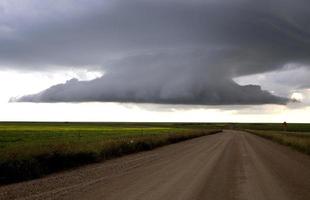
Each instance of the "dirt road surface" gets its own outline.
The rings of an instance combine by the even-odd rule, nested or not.
[[[202,137],[144,152],[123,157],[105,162],[90,165],[69,171],[59,173],[41,179],[0,187],[0,199],[71,199],[134,200],[198,200],[202,199],[221,200],[239,199],[243,200],[310,200],[310,156],[304,155],[288,148],[251,134],[238,131],[228,130],[218,134]]]

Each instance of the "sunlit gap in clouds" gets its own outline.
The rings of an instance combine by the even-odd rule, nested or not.
[[[290,98],[293,102],[300,103],[295,105],[289,104],[289,106],[308,106],[310,102],[310,71],[307,66],[300,65],[296,64],[288,64],[281,69],[274,71],[263,73],[239,77],[234,79],[237,83],[241,85],[254,84],[261,85],[262,89],[270,91],[273,94]]]
[[[100,77],[104,74],[98,71],[82,70],[66,70],[39,72],[20,72],[9,70],[2,70],[0,73],[0,79],[2,83],[0,86],[0,104],[1,112],[0,121],[96,121],[148,121],[203,122],[207,121],[212,122],[235,121],[240,122],[268,122],[280,122],[286,120],[291,122],[306,121],[310,108],[306,107],[292,109],[286,106],[280,105],[241,106],[234,105],[220,106],[161,105],[157,104],[112,103],[106,102],[74,103],[7,103],[11,97],[23,95],[25,93],[34,93],[51,86],[55,84],[64,83],[73,78],[80,80],[90,80]],[[295,91],[293,97],[300,97],[299,93]],[[303,100],[307,100],[307,95],[303,94]]]

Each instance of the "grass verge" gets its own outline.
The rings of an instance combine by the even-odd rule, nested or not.
[[[26,180],[42,177],[43,176],[54,172],[79,166],[90,163],[102,161],[113,158],[141,151],[150,150],[161,146],[178,142],[193,138],[217,133],[220,130],[202,130],[197,129],[193,130],[189,130],[176,132],[165,132],[161,134],[147,134],[131,135],[119,137],[109,137],[99,140],[90,140],[90,141],[81,143],[82,140],[76,141],[51,143],[48,145],[41,146],[36,144],[31,146],[24,145],[18,146],[17,151],[12,151],[17,148],[13,145],[3,148],[8,153],[2,155],[0,162],[0,184],[6,184]]]
[[[279,143],[285,145],[292,147],[294,149],[306,154],[310,155],[310,134],[308,133],[285,132],[273,131],[267,131],[249,130],[245,130],[248,132],[252,133],[256,135]]]

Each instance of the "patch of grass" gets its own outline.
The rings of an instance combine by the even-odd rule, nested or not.
[[[299,151],[307,154],[310,155],[310,134],[306,133],[287,132],[271,131],[264,131],[250,130],[246,130],[249,132],[264,138],[289,146]]]
[[[188,139],[218,132],[219,128],[213,124],[200,124],[188,123],[184,124],[178,123],[0,123],[0,184],[8,183],[36,178],[61,170],[79,166],[84,164],[101,161],[120,156],[136,152],[152,149],[164,145],[182,141]]]
[[[283,131],[284,129],[282,123],[237,123],[233,124],[229,124],[232,125],[236,128],[241,129],[260,130],[279,131]],[[288,123],[287,130],[289,132],[306,132],[310,133],[310,124],[300,123]]]

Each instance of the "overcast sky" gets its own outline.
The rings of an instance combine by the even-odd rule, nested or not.
[[[143,121],[143,117],[149,113],[149,121],[194,121],[215,120],[205,115],[217,116],[218,121],[273,121],[290,119],[305,122],[310,105],[310,2],[306,0],[190,0],[58,0],[23,0],[1,0],[0,5],[0,97],[2,109],[7,111],[0,116],[0,120],[90,120],[87,116],[93,114],[91,119],[95,121]],[[65,118],[58,118],[51,111],[68,109]],[[20,111],[30,107],[34,110],[27,116],[21,117]],[[101,112],[114,112],[115,116],[102,118]],[[83,112],[85,117],[77,117],[77,113]],[[188,117],[177,117],[182,114]],[[13,115],[11,110],[17,110]],[[47,114],[51,117],[41,117]]]

